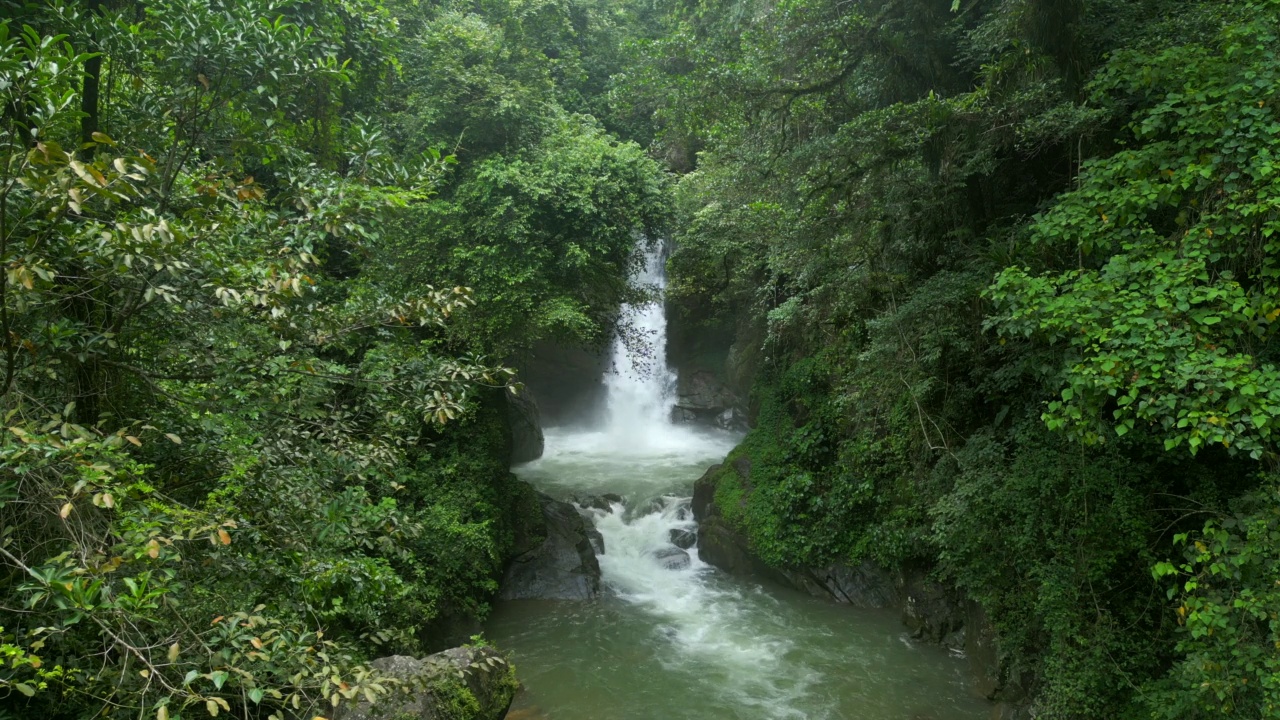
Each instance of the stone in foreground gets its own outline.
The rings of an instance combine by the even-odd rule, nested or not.
[[[514,697],[517,686],[513,667],[492,648],[464,646],[450,649],[421,659],[409,656],[389,656],[372,661],[372,667],[384,674],[401,681],[402,685],[373,705],[366,701],[336,716],[341,720],[446,720],[463,717],[479,720],[499,720],[505,716]]]

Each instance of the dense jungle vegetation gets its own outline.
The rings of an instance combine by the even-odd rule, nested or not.
[[[749,399],[753,428],[735,454],[751,459],[750,484],[726,472],[717,491],[760,557],[780,567],[862,562],[923,568],[984,609],[999,637],[1007,684],[1043,718],[1280,719],[1280,405],[1280,99],[1280,0],[0,0],[0,618],[0,718],[312,718],[390,688],[365,662],[380,655],[438,651],[485,613],[529,499],[510,476],[504,394],[521,392],[515,358],[538,341],[592,347],[614,333],[643,238],[671,234],[669,310],[678,365],[713,370]]]
[[[0,450],[1,716],[15,718],[313,717],[390,688],[361,663],[391,653],[421,654],[464,641],[452,629],[485,614],[526,499],[509,474],[503,394],[520,390],[504,359],[538,337],[590,344],[608,331],[624,297],[637,243],[670,218],[669,179],[638,144],[621,140],[590,114],[609,76],[623,11],[601,3],[440,3],[316,0],[91,0],[87,2],[4,2],[0,36],[0,340],[4,427]]]
[[[692,338],[735,337],[727,359],[708,343],[692,353],[735,378],[751,378],[755,428],[737,453],[752,459],[749,488],[728,472],[717,490],[764,558],[779,565],[871,560],[890,567],[920,563],[982,605],[998,631],[1010,686],[1030,693],[1039,718],[1280,718],[1280,510],[1276,439],[1280,237],[1280,106],[1274,94],[1280,71],[1280,3],[1163,0],[837,1],[683,5],[665,34],[644,45],[647,62],[622,81],[661,118],[658,146],[698,157],[678,186],[678,249],[670,262],[679,321]]]

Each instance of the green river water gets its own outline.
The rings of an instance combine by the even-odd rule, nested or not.
[[[690,568],[670,570],[652,555],[669,544],[670,528],[693,528],[686,503],[694,480],[732,447],[733,437],[666,426],[655,433],[549,431],[545,457],[515,470],[541,490],[555,497],[612,492],[625,496],[628,506],[612,514],[595,513],[596,524],[605,539],[605,554],[599,557],[609,596],[590,602],[522,601],[500,603],[487,628],[487,637],[512,654],[524,687],[509,717],[554,720],[770,719],[857,720],[976,720],[990,717],[990,705],[973,695],[967,663],[942,648],[909,641],[896,612],[852,609],[789,590],[732,577],[693,558]]]

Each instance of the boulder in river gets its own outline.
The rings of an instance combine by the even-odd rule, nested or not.
[[[695,482],[691,505],[694,519],[699,521],[711,515],[715,492],[717,485],[717,477],[723,467],[720,463],[712,466]]]
[[[443,651],[421,659],[409,656],[391,656],[374,660],[371,664],[374,669],[401,681],[401,685],[375,704],[364,701],[336,716],[341,720],[445,720],[460,717],[474,718],[478,720],[499,720],[505,716],[518,686],[512,665],[491,647],[462,646]]]
[[[670,542],[677,547],[686,550],[691,548],[697,543],[697,535],[695,531],[678,528],[672,528],[669,532]]]
[[[739,477],[733,481],[749,482],[750,462],[744,458],[739,458],[728,465],[714,465],[695,483],[691,506],[694,517],[697,521],[698,554],[701,560],[732,574],[746,576],[757,575],[762,570],[768,573],[768,568],[750,552],[747,538],[729,524],[723,517],[720,509],[715,502],[716,489],[723,473],[734,473]]]
[[[654,552],[653,555],[665,568],[673,570],[685,569],[691,565],[691,559],[688,553],[682,549],[675,547],[665,547]]]
[[[605,554],[605,543],[604,538],[598,529],[588,523],[586,533],[588,539],[594,551],[597,556]]]
[[[539,494],[544,533],[542,542],[512,560],[505,573],[499,594],[502,599],[545,599],[582,600],[596,598],[600,593],[600,569],[591,539],[592,528],[574,505]]]
[[[700,523],[698,531],[698,553],[701,560],[734,575],[745,576],[758,575],[760,569],[767,569],[749,552],[746,538],[731,527],[719,515],[703,519]]]
[[[673,495],[660,495],[635,504],[628,508],[627,521],[653,514],[674,514],[674,518],[682,521],[690,518],[690,499]]]
[[[600,495],[574,496],[572,499],[576,504],[585,509],[594,509],[609,513],[613,513],[613,505],[618,504],[624,504],[624,499],[620,495],[612,493],[605,493]]]

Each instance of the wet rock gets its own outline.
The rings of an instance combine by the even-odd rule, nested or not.
[[[698,423],[702,416],[694,409],[679,405],[674,405],[671,411],[671,423],[678,425],[689,425]]]
[[[822,568],[793,568],[777,570],[789,585],[815,596],[828,598],[836,602],[859,608],[889,608],[897,606],[901,600],[893,575],[873,563],[865,562],[853,567],[843,563],[834,563]]]
[[[750,552],[748,539],[725,520],[715,501],[716,490],[720,482],[738,482],[749,486],[750,461],[745,458],[738,458],[724,465],[713,465],[695,483],[691,506],[694,517],[697,521],[698,554],[701,560],[732,574],[747,576],[772,574],[770,570]],[[737,477],[721,478],[725,472],[735,473]]]
[[[513,535],[513,545],[505,562],[535,549],[543,543],[547,536],[546,522],[542,509],[542,497],[533,486],[526,482],[518,480],[513,473],[510,477],[512,490],[508,512],[509,522]]]
[[[909,568],[902,571],[899,590],[902,600],[902,621],[914,638],[941,645],[948,638],[965,626],[966,612],[956,592],[929,578],[927,571],[919,568]]]
[[[728,390],[713,373],[703,370],[697,370],[685,373],[678,378],[677,393],[679,404],[692,407],[703,408],[726,408],[731,406],[732,394]]]
[[[586,535],[596,555],[601,555],[605,554],[605,542],[602,534],[595,527],[588,524],[588,528],[586,531]]]
[[[997,717],[1010,720],[1028,717],[1026,701],[1027,695],[1023,680],[1008,655],[1001,647],[994,628],[979,603],[969,600],[966,604],[965,639],[964,651],[976,678],[976,688],[980,694],[999,703]]]
[[[710,467],[695,483],[691,506],[694,518],[699,521],[710,516],[713,507],[716,484],[719,473],[723,467],[720,463]]]
[[[391,656],[374,660],[371,664],[374,669],[404,681],[403,691],[394,691],[374,704],[363,701],[351,709],[336,715],[341,720],[385,720],[392,718],[407,720],[443,720],[454,717],[459,696],[474,701],[478,710],[471,716],[479,720],[499,720],[505,716],[515,694],[517,684],[512,666],[492,648],[464,646],[450,649],[421,659],[408,656]]]
[[[688,499],[666,495],[651,498],[645,502],[637,504],[628,514],[628,520],[649,515],[664,513],[671,509],[676,509],[676,518],[684,520],[688,518]]]
[[[574,505],[538,494],[545,529],[544,540],[535,547],[513,559],[505,572],[499,595],[503,599],[550,599],[579,600],[595,598],[600,594],[600,569],[589,534],[592,529]]]
[[[679,375],[677,387],[677,400],[671,412],[671,421],[676,424],[696,424],[734,428],[745,427],[745,414],[740,412],[741,402],[714,374],[705,370],[695,370],[691,372],[683,372]]]
[[[511,392],[504,393],[507,405],[507,419],[511,434],[511,463],[527,462],[541,457],[546,445],[541,423],[539,408],[531,393],[526,392],[514,396]]]
[[[576,504],[585,509],[596,509],[609,513],[613,513],[613,505],[618,504],[624,504],[624,499],[620,495],[612,493],[605,493],[600,495],[574,496],[573,500]]]
[[[732,574],[748,576],[756,571],[757,562],[747,549],[746,539],[724,522],[722,518],[716,516],[707,518],[700,523],[698,534],[699,540],[698,553],[701,560]]]
[[[685,550],[675,547],[666,547],[658,550],[654,552],[654,556],[662,566],[668,569],[677,570],[688,568],[691,564],[691,558]]]
[[[946,648],[954,653],[963,656],[966,643],[966,632],[963,626],[944,636],[941,644]]]
[[[695,531],[678,528],[672,528],[669,532],[669,538],[671,543],[677,547],[686,550],[691,548],[697,543],[697,535]]]
[[[513,366],[518,367],[520,378],[537,399],[542,418],[549,425],[591,417],[603,410],[606,391],[603,378],[610,361],[609,352],[578,346],[564,345],[545,340],[535,343],[523,358],[513,359]]]

